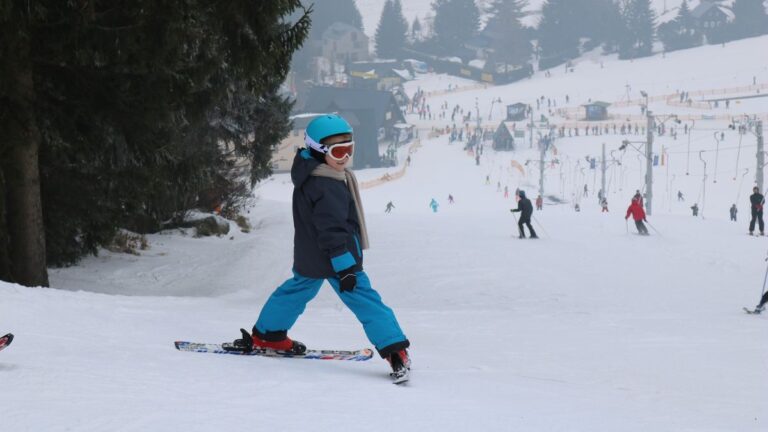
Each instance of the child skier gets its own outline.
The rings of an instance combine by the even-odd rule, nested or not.
[[[635,196],[632,200],[630,205],[627,210],[625,220],[629,218],[631,214],[632,215],[636,225],[637,230],[640,235],[649,235],[649,233],[643,222],[646,221],[646,215],[641,203],[641,198]]]
[[[294,185],[292,202],[295,233],[293,275],[274,291],[263,307],[250,335],[243,329],[243,338],[235,341],[234,346],[248,352],[257,347],[302,354],[307,348],[301,343],[290,339],[287,334],[305,308],[307,303],[316,296],[324,280],[328,281],[341,300],[355,315],[362,324],[367,337],[382,357],[390,363],[395,383],[407,380],[410,369],[410,361],[408,353],[409,341],[403,333],[392,310],[383,303],[363,268],[363,250],[368,248],[366,225],[356,179],[352,171],[345,168],[353,154],[352,128],[346,120],[336,114],[327,114],[316,118],[308,124],[305,134],[306,148],[299,150],[294,159],[291,175]]]

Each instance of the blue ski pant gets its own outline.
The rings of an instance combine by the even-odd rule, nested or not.
[[[340,280],[335,277],[327,279],[331,286],[342,301],[353,313],[362,325],[368,339],[378,350],[407,340],[400,327],[392,310],[382,302],[380,295],[372,287],[367,275],[363,270],[356,273],[357,285],[352,292],[341,292],[339,288]],[[289,330],[304,311],[307,303],[317,295],[322,284],[325,279],[308,278],[300,275],[294,271],[294,276],[286,281],[273,292],[262,309],[254,328],[262,333]]]

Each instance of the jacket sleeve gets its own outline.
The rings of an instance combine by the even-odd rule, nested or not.
[[[347,188],[340,181],[338,185],[333,184],[320,192],[314,203],[312,213],[312,221],[318,233],[318,245],[328,256],[334,271],[338,272],[356,265],[356,260],[347,247],[347,241],[352,234],[349,230],[348,216],[349,208],[349,201],[343,190],[336,188]]]

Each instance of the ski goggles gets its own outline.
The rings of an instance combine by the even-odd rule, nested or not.
[[[334,144],[328,147],[328,151],[327,153],[332,159],[340,161],[347,157],[351,158],[353,154],[354,144],[353,140],[346,142]]]
[[[305,135],[305,143],[308,148],[311,148],[321,153],[330,155],[332,159],[340,161],[347,157],[352,157],[353,153],[354,141],[351,140],[346,142],[339,143],[328,146],[317,142],[307,135]]]

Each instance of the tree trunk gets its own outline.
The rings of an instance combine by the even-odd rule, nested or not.
[[[41,137],[36,121],[34,107],[34,84],[29,51],[28,38],[20,36],[15,47],[8,52],[10,58],[5,60],[6,76],[10,76],[12,84],[8,86],[6,97],[10,104],[8,111],[0,128],[3,132],[6,150],[1,161],[5,186],[5,197],[6,225],[10,248],[11,272],[14,282],[28,286],[49,286],[46,261],[45,229],[42,212],[40,175],[38,161],[39,149]]]
[[[0,280],[13,281],[13,278],[11,272],[11,268],[9,252],[8,235],[6,223],[6,215],[5,206],[6,202],[5,195],[5,183],[4,181],[2,168],[0,165]],[[0,156],[2,153],[0,150]]]

